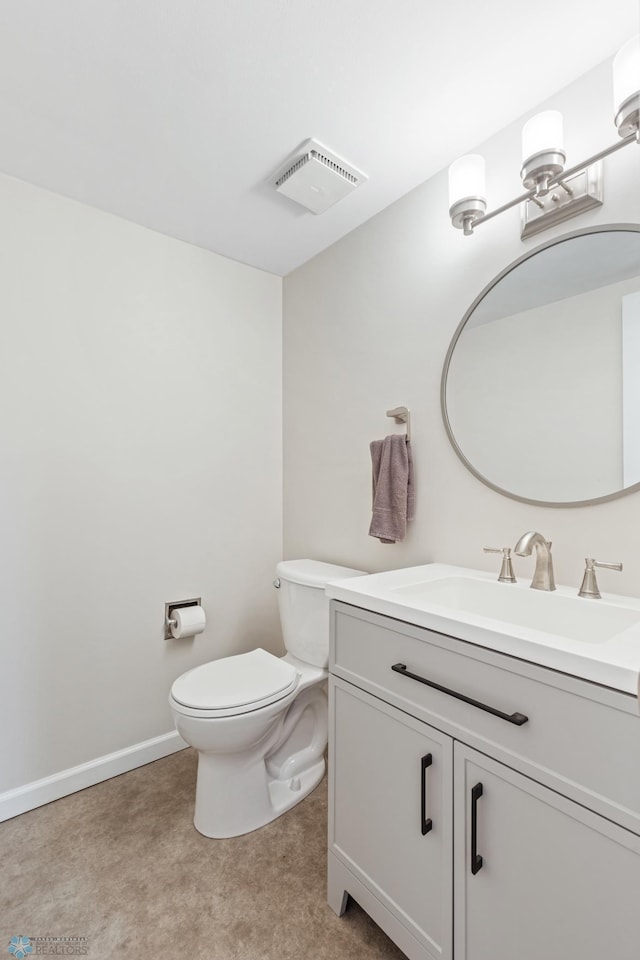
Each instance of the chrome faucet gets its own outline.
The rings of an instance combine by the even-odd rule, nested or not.
[[[530,586],[534,589],[552,591],[556,589],[555,584],[551,551],[552,543],[547,541],[539,532],[529,531],[519,539],[514,549],[517,556],[530,556],[535,546],[536,552],[536,566]]]

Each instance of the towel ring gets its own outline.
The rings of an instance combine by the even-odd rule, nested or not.
[[[406,435],[407,441],[411,441],[411,417],[409,408],[405,406],[400,406],[386,411],[386,417],[393,417],[397,423],[406,423]]]

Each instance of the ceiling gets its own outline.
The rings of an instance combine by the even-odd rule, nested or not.
[[[538,0],[534,5],[507,0],[170,0],[0,0],[0,171],[269,272],[285,275],[532,107],[608,57],[640,27],[639,0],[610,0],[605,6],[592,0]],[[315,216],[274,191],[267,181],[306,138],[314,138],[368,175],[366,183],[324,214]]]

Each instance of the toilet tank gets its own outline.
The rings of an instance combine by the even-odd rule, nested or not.
[[[280,618],[286,650],[295,657],[305,663],[324,668],[328,666],[329,648],[329,601],[324,591],[326,584],[331,581],[364,575],[364,571],[357,570],[314,560],[300,560],[282,561],[276,566]]]

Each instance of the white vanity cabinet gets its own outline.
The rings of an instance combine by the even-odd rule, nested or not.
[[[638,958],[638,909],[640,905],[640,838],[523,775],[457,742],[455,746],[455,859],[455,957],[459,960],[601,960],[606,957],[627,960]],[[483,858],[476,874],[471,871],[475,856]],[[482,795],[474,800],[473,790],[482,784]],[[471,831],[475,811],[476,829]]]
[[[382,927],[386,926],[368,901],[361,900],[362,885],[404,925],[413,941],[425,951],[425,956],[451,958],[452,929],[452,831],[453,739],[336,678],[331,682],[333,723],[336,735],[332,742],[332,781],[337,790],[331,813],[332,849],[357,881],[357,888],[330,883],[330,890],[337,890],[337,900],[332,905],[338,914],[344,911],[344,891],[350,892]],[[396,937],[399,946],[407,952],[407,946]]]
[[[640,719],[636,698],[335,601],[332,605],[330,704],[329,903],[340,914],[351,894],[412,960],[603,960],[638,960],[638,913],[640,909]]]

